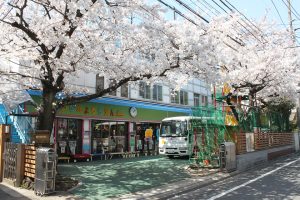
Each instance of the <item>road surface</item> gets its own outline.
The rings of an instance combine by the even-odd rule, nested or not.
[[[242,200],[263,199],[300,199],[300,159],[299,155],[294,155],[294,156],[282,158],[272,162],[266,167],[249,171],[205,187],[181,193],[167,198],[170,199],[198,199],[207,199],[212,200],[216,199],[225,200],[244,199]]]

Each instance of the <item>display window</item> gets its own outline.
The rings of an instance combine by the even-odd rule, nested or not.
[[[56,128],[56,139],[58,151],[57,151],[59,156],[64,156],[62,155],[68,156],[82,153],[82,120],[78,119],[71,119],[59,118],[57,119]]]
[[[122,152],[126,150],[128,145],[128,122],[117,122],[107,121],[93,120],[91,124],[92,128],[92,153],[94,154],[98,154],[112,152]]]

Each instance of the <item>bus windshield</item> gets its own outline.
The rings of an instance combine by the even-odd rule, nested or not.
[[[168,121],[163,121],[161,125],[161,136],[187,136],[187,122],[185,121],[179,121],[172,120]]]

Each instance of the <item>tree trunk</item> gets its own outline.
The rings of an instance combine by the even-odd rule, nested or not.
[[[56,111],[54,103],[55,103],[55,94],[57,94],[53,91],[48,91],[44,90],[43,92],[41,108],[39,113],[38,120],[37,129],[40,130],[49,130],[51,134],[51,132],[53,128],[53,123],[56,115]]]

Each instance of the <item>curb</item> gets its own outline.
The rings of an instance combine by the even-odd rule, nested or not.
[[[72,191],[83,185],[83,182],[81,181],[79,181],[77,185],[67,190],[66,192],[70,193]]]

